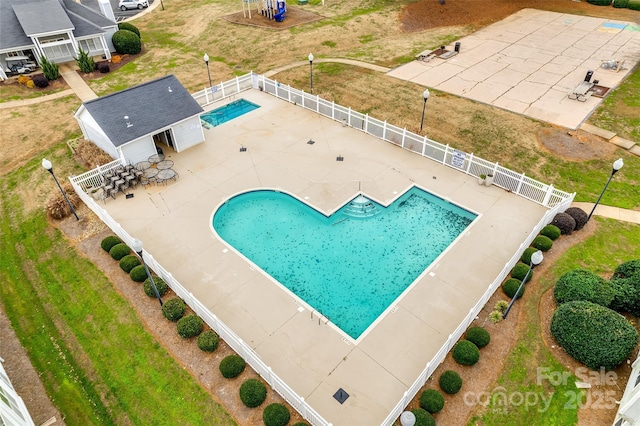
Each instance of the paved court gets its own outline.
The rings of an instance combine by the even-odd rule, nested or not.
[[[592,95],[586,102],[569,99],[567,94],[582,81],[589,70],[595,71],[592,81],[599,80],[599,85],[614,88],[622,81],[640,59],[640,24],[529,9],[525,9],[460,40],[461,53],[446,60],[434,58],[428,62],[414,61],[390,71],[387,75],[474,100],[567,128],[577,129],[603,100]],[[606,70],[600,67],[603,60],[625,60],[625,69],[618,72]]]
[[[501,189],[478,185],[477,179],[289,103],[254,89],[239,95],[262,107],[205,132],[206,142],[179,154],[165,149],[180,177],[176,182],[133,190],[134,198],[108,199],[104,207],[131,235],[144,241],[145,249],[185,287],[258,353],[262,360],[321,415],[336,426],[375,426],[382,422],[472,308],[546,211],[543,207]],[[362,192],[383,204],[389,204],[414,184],[479,214],[479,218],[387,310],[374,326],[356,342],[310,311],[309,307],[215,236],[210,222],[216,207],[236,193],[263,188],[279,189],[293,194],[327,215]],[[332,397],[340,387],[351,396],[342,405]]]

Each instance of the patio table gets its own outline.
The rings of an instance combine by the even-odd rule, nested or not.
[[[163,169],[158,172],[157,177],[157,181],[160,183],[164,182],[170,179],[174,179],[177,177],[177,173],[172,169]]]
[[[159,172],[160,171],[156,168],[149,168],[144,171],[144,177],[151,179],[157,176]]]
[[[143,161],[136,163],[136,164],[135,168],[140,171],[143,171],[151,167],[151,163],[148,161]]]
[[[165,158],[164,154],[158,154],[160,153],[152,155],[148,158],[148,162],[149,162],[153,165],[165,159]]]
[[[174,163],[172,160],[164,160],[157,163],[156,167],[161,170],[165,169],[169,169],[173,167]]]

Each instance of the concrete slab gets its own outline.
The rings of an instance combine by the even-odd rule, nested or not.
[[[453,168],[425,159],[392,143],[384,142],[259,91],[249,90],[240,95],[262,107],[205,132],[205,142],[180,154],[162,146],[181,178],[164,186],[137,187],[131,199],[106,200],[105,209],[132,235],[143,240],[146,250],[205,306],[255,350],[259,357],[282,379],[327,420],[338,426],[368,426],[381,423],[481,296],[544,213],[546,209],[499,188],[480,186],[474,179]],[[361,192],[387,205],[414,184],[480,215],[468,230],[415,281],[357,341],[350,338],[330,322],[311,313],[308,305],[223,241],[212,230],[211,219],[216,208],[236,193],[274,187],[292,194],[327,215]],[[341,387],[351,395],[342,406],[331,396]],[[239,152],[240,139],[248,151]],[[342,162],[334,161],[337,155],[345,156]],[[305,144],[311,137],[317,142],[312,145]]]
[[[589,133],[599,136],[608,140],[613,139],[616,135],[616,133],[598,127],[587,123],[584,123],[581,127],[581,129]]]
[[[595,70],[594,79],[600,80],[600,85],[615,88],[640,60],[640,31],[634,31],[632,23],[528,9],[524,9],[509,17],[460,40],[461,53],[447,61],[431,61],[427,68],[415,61],[392,70],[388,75],[499,107],[568,128],[577,129],[603,100],[593,97],[584,103],[575,100],[568,103],[550,101],[556,98],[556,91],[564,91],[566,95],[583,80],[588,70]],[[617,73],[601,69],[601,62],[610,59],[624,60],[627,68]],[[474,83],[501,84],[492,89]],[[622,24],[620,28],[611,28],[610,23]]]

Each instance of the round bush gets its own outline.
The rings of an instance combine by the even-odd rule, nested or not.
[[[141,49],[141,41],[139,36],[133,32],[128,30],[119,30],[114,33],[112,37],[112,41],[117,53],[122,54],[136,54],[140,53]]]
[[[556,226],[551,224],[547,224],[540,232],[540,234],[545,236],[549,238],[553,241],[554,241],[560,237],[561,233],[560,229]]]
[[[38,74],[31,77],[32,81],[33,81],[35,86],[39,88],[46,88],[49,84],[49,80],[42,74]]]
[[[625,8],[628,6],[629,0],[614,0],[613,3],[613,7],[616,8]]]
[[[605,6],[611,5],[612,1],[613,0],[587,0],[587,2],[594,5]]]
[[[607,283],[613,293],[613,298],[608,307],[618,312],[628,312],[636,316],[640,316],[640,300],[638,292],[630,279],[624,278],[618,278],[614,277]]]
[[[134,33],[140,38],[142,37],[138,28],[132,24],[128,22],[119,22],[118,25],[118,29],[121,30],[126,30],[130,31]]]
[[[576,227],[575,219],[569,215],[565,213],[558,213],[554,218],[551,223],[553,225],[559,228],[562,235],[570,235]]]
[[[466,333],[466,340],[468,340],[475,344],[478,348],[482,348],[488,345],[490,341],[490,336],[489,332],[485,329],[479,326],[475,326],[469,328]]]
[[[136,266],[141,265],[140,261],[138,257],[134,255],[127,255],[120,259],[119,265],[121,269],[127,273],[131,273],[129,272]]]
[[[173,322],[175,322],[182,318],[186,310],[186,305],[182,299],[178,298],[173,298],[163,303],[162,312],[165,318]]]
[[[514,297],[522,281],[514,278],[507,279],[502,285],[502,289],[506,296],[510,298]],[[519,293],[517,299],[521,298],[525,292],[526,286],[522,286],[522,287]]]
[[[192,314],[183,317],[177,321],[177,330],[179,335],[184,338],[191,338],[200,334],[203,330],[204,324],[201,318],[194,314]]]
[[[552,318],[550,330],[558,344],[563,347],[570,356],[583,363],[592,370],[597,370],[602,367],[608,370],[615,368],[627,359],[632,353],[638,342],[638,333],[632,325],[621,315],[608,308],[586,301],[566,302],[558,307]]]
[[[262,415],[264,426],[286,426],[290,419],[290,415],[289,411],[283,404],[277,403],[272,403],[265,408]]]
[[[460,364],[465,365],[473,365],[477,363],[480,357],[480,353],[478,347],[473,343],[467,340],[460,340],[454,347],[453,352],[453,356],[454,360]]]
[[[549,238],[543,235],[537,235],[532,242],[532,246],[535,248],[544,252],[548,251],[552,247],[553,243],[553,241]]]
[[[634,10],[639,11],[640,9],[640,0],[629,0],[627,4],[627,8],[631,9],[629,10]]]
[[[309,424],[304,422],[296,422],[296,423],[291,426],[309,426]]]
[[[224,377],[228,379],[236,377],[244,371],[246,364],[244,360],[240,356],[236,355],[229,355],[222,360],[219,365],[219,369],[221,373]]]
[[[576,224],[574,230],[579,230],[583,228],[586,224],[588,220],[588,216],[585,211],[578,207],[570,207],[564,212],[571,216],[575,220]]]
[[[122,243],[121,239],[119,237],[115,236],[111,235],[113,236],[108,236],[104,238],[101,242],[101,247],[104,251],[109,252],[113,246]]]
[[[439,391],[431,389],[427,389],[423,391],[420,397],[420,407],[428,412],[432,414],[436,413],[442,410],[444,406],[444,397]]]
[[[411,409],[411,411],[414,415],[416,419],[414,426],[436,426],[435,420],[431,414],[427,411],[421,408]]]
[[[148,278],[146,270],[144,266],[143,265],[140,265],[133,267],[129,273],[131,279],[135,282],[143,282]]]
[[[213,352],[218,347],[219,341],[219,337],[215,331],[211,330],[206,330],[199,335],[197,339],[197,344],[199,348],[203,351],[208,352]]]
[[[590,271],[582,269],[576,269],[566,273],[559,278],[554,288],[554,296],[557,303],[560,304],[573,301],[588,301],[603,306],[608,307],[614,299],[614,293],[608,282]]]
[[[441,374],[439,381],[439,386],[445,393],[450,394],[455,394],[459,392],[462,386],[462,380],[460,376],[456,371],[448,370]]]
[[[531,258],[532,254],[538,251],[538,249],[534,247],[527,247],[523,252],[520,259],[522,263],[529,265],[531,262]]]
[[[640,259],[625,262],[619,265],[614,272],[613,278],[629,278],[639,286],[640,286]]]
[[[101,73],[109,73],[110,69],[109,64],[106,62],[101,62],[97,64],[97,70]]]
[[[239,390],[240,398],[244,405],[250,408],[255,408],[262,404],[266,398],[267,390],[264,384],[258,379],[253,378],[245,381],[241,386]]]
[[[169,289],[168,285],[164,281],[162,278],[156,276],[152,278],[156,286],[157,291],[159,296],[161,297],[166,294]],[[143,284],[143,288],[146,295],[150,297],[157,297],[153,289],[151,281],[148,277]]]
[[[522,263],[517,263],[511,272],[511,277],[521,281],[527,277],[526,281],[525,283],[530,281],[533,275],[533,271],[529,272],[530,266],[526,264]],[[528,277],[527,275],[528,272]]]
[[[130,254],[131,252],[130,248],[124,243],[114,245],[109,252],[110,256],[114,259],[119,261],[120,260],[124,257]]]

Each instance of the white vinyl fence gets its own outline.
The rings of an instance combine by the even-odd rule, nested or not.
[[[564,192],[493,163],[455,149],[352,110],[258,75],[251,73],[220,84],[192,95],[203,106],[253,88],[260,90],[372,135],[470,175],[494,174],[494,184],[506,190],[545,206],[549,209],[504,267],[463,321],[449,337],[447,341],[429,362],[383,422],[381,426],[390,426],[420,390],[457,341],[475,318],[491,296],[518,261],[523,251],[546,224],[550,223],[556,213],[566,210],[571,204],[575,195]],[[180,297],[248,363],[276,391],[309,422],[316,426],[327,426],[331,425],[266,365],[260,358],[258,354],[187,290],[148,253],[144,251],[144,257],[150,268],[167,283],[176,294]],[[134,239],[85,191],[99,185],[104,173],[123,165],[117,160],[81,175],[70,178],[72,185],[85,204],[130,247]]]

